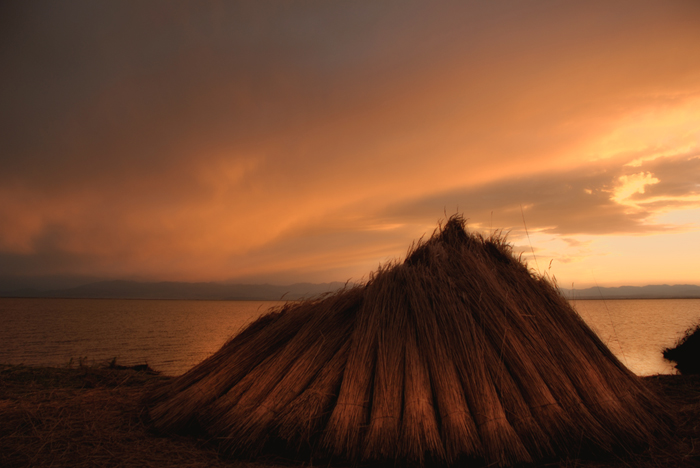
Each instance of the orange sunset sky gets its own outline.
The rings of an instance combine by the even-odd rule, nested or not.
[[[700,2],[696,1],[470,1],[439,3],[406,1],[196,2],[129,1],[1,2],[0,18],[0,278],[74,278],[291,283],[361,280],[381,263],[404,256],[411,241],[430,234],[444,214],[463,213],[471,230],[503,229],[531,267],[555,276],[562,287],[700,283]]]

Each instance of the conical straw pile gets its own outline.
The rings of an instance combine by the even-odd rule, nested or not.
[[[249,457],[264,452],[279,450],[357,462],[389,460],[401,464],[452,463],[469,459],[502,466],[528,463],[552,456],[591,454],[644,447],[666,428],[665,411],[651,391],[613,356],[548,280],[533,273],[514,256],[502,236],[486,238],[465,232],[463,219],[455,215],[429,239],[412,248],[404,262],[381,267],[364,285],[351,287],[321,298],[287,305],[260,318],[206,360],[153,395],[149,403],[151,420],[159,430],[177,431],[200,428],[221,441],[222,447],[233,455]]]

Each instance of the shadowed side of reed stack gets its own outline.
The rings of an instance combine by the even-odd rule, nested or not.
[[[522,303],[527,326],[538,330],[548,347],[550,354],[562,360],[560,367],[574,386],[589,412],[606,427],[618,429],[611,434],[610,444],[621,447],[643,446],[656,437],[655,432],[668,425],[667,408],[658,397],[641,379],[626,368],[574,310],[569,303],[548,280],[537,276],[534,282],[531,275],[522,268],[507,267],[513,262],[512,254],[508,263],[502,260],[510,251],[509,247],[501,241],[488,240],[486,244],[499,249],[504,255],[491,255],[492,262],[496,265],[501,284],[510,288],[510,297],[527,297],[532,299]],[[577,347],[569,345],[577,342]]]
[[[445,466],[470,460],[495,466],[521,465],[556,455],[575,457],[637,449],[664,432],[667,422],[664,408],[650,389],[617,360],[550,283],[513,256],[510,246],[499,235],[486,238],[465,232],[463,219],[455,215],[428,240],[413,246],[405,261],[381,266],[364,285],[347,288],[321,298],[289,304],[254,323],[200,365],[154,394],[149,404],[154,425],[161,430],[185,430],[195,423],[221,442],[222,449],[237,457],[251,457],[272,450],[356,463],[374,461],[416,465],[441,463]]]

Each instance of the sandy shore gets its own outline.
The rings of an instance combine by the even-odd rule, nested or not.
[[[309,462],[303,463],[289,460],[265,459],[249,462],[230,460],[220,456],[214,443],[200,438],[176,436],[163,437],[152,433],[146,424],[143,409],[139,403],[144,391],[168,378],[147,372],[88,367],[69,369],[0,365],[0,467],[136,467],[140,466],[219,467],[309,466]],[[539,465],[557,467],[651,467],[700,466],[700,378],[696,376],[655,376],[645,378],[672,407],[676,421],[671,441],[657,444],[640,454],[626,457],[615,456],[608,460],[582,460],[578,459],[552,460]]]

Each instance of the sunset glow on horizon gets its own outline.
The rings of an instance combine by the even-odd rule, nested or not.
[[[487,234],[501,229],[532,268],[555,277],[561,287],[700,283],[700,3],[692,1],[644,2],[454,2],[438,7],[417,2],[210,2],[191,3],[137,2],[12,3],[2,5],[0,99],[0,279],[42,277],[274,283],[360,281],[384,262],[402,258],[413,241],[431,234],[440,220],[462,212],[470,229]]]

